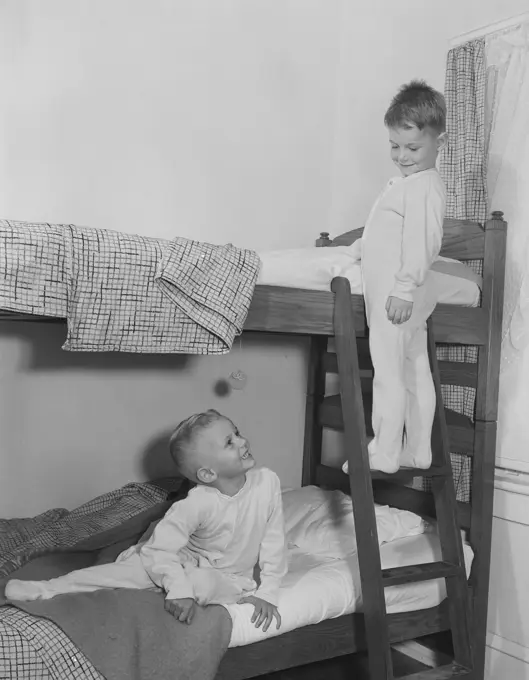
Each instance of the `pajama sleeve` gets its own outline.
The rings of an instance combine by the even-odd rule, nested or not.
[[[443,233],[443,227],[446,205],[446,193],[441,178],[431,177],[406,180],[410,184],[406,188],[404,199],[403,232],[402,239],[401,266],[395,277],[395,283],[390,295],[413,303],[413,291],[424,283],[427,272],[439,254],[441,248]]]
[[[287,572],[287,555],[282,503],[282,497],[279,479],[273,472],[272,490],[269,516],[259,554],[260,578],[260,585],[254,595],[277,607],[280,583]]]
[[[191,492],[186,499],[176,502],[156,527],[151,538],[140,548],[140,558],[144,567],[152,581],[166,592],[166,599],[194,598],[193,589],[185,573],[178,552],[187,545],[190,536],[202,523],[205,512],[204,504],[206,501],[202,494]]]

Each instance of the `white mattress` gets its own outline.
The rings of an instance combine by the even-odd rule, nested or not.
[[[282,619],[282,626],[278,631],[273,622],[266,634],[249,621],[254,610],[250,604],[226,606],[234,623],[229,647],[243,646],[327,619],[362,610],[360,582],[357,560],[355,554],[347,559],[330,559],[323,556],[309,555],[298,550],[289,552],[289,571],[281,588],[278,608]],[[426,533],[399,539],[382,545],[380,549],[383,569],[441,560],[438,536],[432,529]],[[387,613],[394,613],[431,608],[438,605],[446,596],[444,579],[385,588]],[[473,555],[470,546],[464,545],[465,558],[468,575]]]
[[[332,248],[319,248],[287,249],[279,251],[264,251],[258,253],[261,260],[261,266],[257,285],[278,286],[310,290],[329,291],[332,279],[337,276],[343,276],[349,280],[352,294],[362,294],[362,279],[359,250],[360,240],[351,246],[343,246]],[[430,274],[439,303],[467,306],[475,306],[479,305],[481,278],[471,268],[457,261],[439,257],[436,265],[444,271],[432,270]]]

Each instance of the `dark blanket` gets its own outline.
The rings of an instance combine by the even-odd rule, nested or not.
[[[165,611],[163,593],[120,589],[57,596],[51,600],[14,604],[31,614],[48,618],[61,627],[70,638],[107,680],[211,680],[215,677],[219,663],[228,646],[231,633],[231,618],[222,606],[199,608],[192,625],[182,624]]]
[[[59,626],[107,680],[212,680],[215,676],[218,665],[229,643],[232,625],[230,616],[223,607],[213,606],[198,609],[196,617],[191,625],[182,624],[164,610],[164,596],[161,592],[118,589],[57,596],[50,600],[25,603],[10,603],[35,616],[48,618]],[[84,534],[82,542],[56,553],[53,548],[48,554],[32,559],[0,581],[0,605],[5,604],[4,585],[8,578],[31,580],[50,579],[76,569],[113,561],[121,551],[134,544],[150,523],[160,518],[168,506],[164,503],[153,504],[146,512],[144,508],[126,521],[121,532],[116,524],[122,513],[121,509],[112,515],[113,533],[108,530],[108,514],[105,518],[105,531],[88,537]],[[2,537],[12,539],[14,533],[8,532]]]
[[[24,603],[10,603],[33,615],[49,619],[59,626],[107,680],[211,680],[215,677],[218,665],[229,644],[232,623],[228,612],[221,606],[199,608],[192,625],[182,624],[164,610],[164,596],[161,592],[118,589],[75,594],[61,595],[49,600]],[[110,561],[123,549],[133,542],[129,539],[102,551],[54,554],[31,561],[22,568],[11,574],[10,578],[31,579],[45,579],[52,578],[76,569]],[[5,604],[2,587],[0,604]]]

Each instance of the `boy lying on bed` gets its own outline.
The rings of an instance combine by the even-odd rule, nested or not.
[[[170,452],[179,472],[197,485],[184,500],[176,502],[156,526],[152,535],[120,554],[114,563],[85,568],[47,581],[9,580],[4,593],[10,601],[26,601],[51,598],[58,594],[93,591],[106,588],[146,589],[158,587],[166,592],[165,609],[181,622],[192,623],[196,605],[243,603],[254,604],[253,623],[267,631],[275,616],[277,629],[282,621],[276,606],[280,583],[287,570],[286,552],[280,483],[276,474],[265,468],[253,469],[255,465],[248,442],[231,421],[213,409],[190,417],[179,424],[170,439]],[[260,568],[260,586],[253,580],[253,570],[258,561]]]

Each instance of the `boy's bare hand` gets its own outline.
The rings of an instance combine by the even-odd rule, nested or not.
[[[406,301],[394,296],[389,296],[387,300],[385,309],[386,309],[388,320],[397,325],[407,322],[411,317],[413,306],[413,302]]]
[[[196,609],[196,604],[194,599],[190,598],[183,598],[181,599],[166,599],[164,608],[178,620],[181,622],[189,624],[192,622]]]
[[[239,604],[248,603],[254,605],[254,612],[250,622],[255,623],[255,627],[258,628],[264,623],[263,632],[267,631],[274,617],[276,618],[277,622],[276,628],[279,629],[281,624],[281,618],[279,613],[277,607],[258,597],[254,596],[247,596],[238,601]]]

